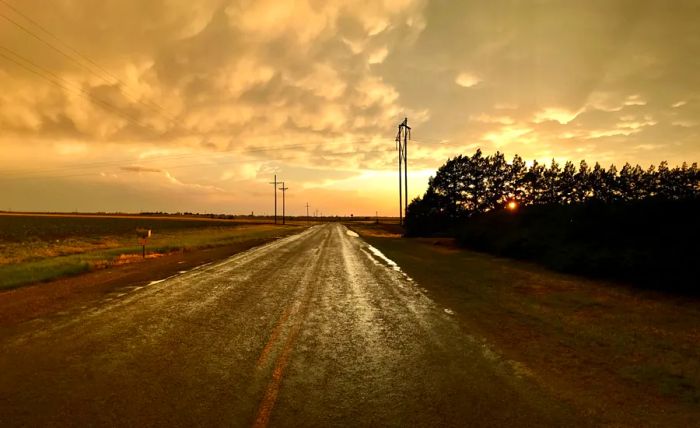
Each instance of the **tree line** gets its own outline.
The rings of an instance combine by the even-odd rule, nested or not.
[[[592,168],[582,159],[577,168],[570,160],[562,166],[553,159],[549,167],[534,161],[530,166],[517,154],[510,163],[501,152],[485,157],[479,148],[472,156],[460,155],[450,159],[431,177],[426,194],[411,201],[406,214],[407,233],[415,235],[435,231],[473,215],[504,207],[511,201],[521,205],[576,204],[594,201],[605,203],[639,201],[652,198],[662,200],[700,199],[700,171],[696,163],[670,168],[666,161],[646,169],[626,163],[619,171],[614,164],[606,169],[597,162]]]

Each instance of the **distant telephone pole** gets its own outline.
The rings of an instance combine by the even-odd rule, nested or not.
[[[400,224],[403,224],[403,214],[406,210],[408,205],[407,167],[407,142],[410,137],[411,128],[407,125],[407,117],[398,126],[398,132],[395,141],[399,156],[398,157],[399,187],[399,216]],[[403,162],[403,171],[404,175],[403,180],[404,182],[402,186],[402,160]],[[405,199],[402,194],[402,193],[405,188]]]
[[[269,183],[274,185],[274,223],[277,224],[277,185],[281,183],[276,180],[276,173],[274,176],[274,181]]]
[[[309,205],[307,201],[306,206],[306,215],[308,221],[309,218]]]
[[[282,186],[280,189],[282,191],[283,195],[283,217],[282,215],[283,226],[285,223],[285,194],[287,189],[288,191],[288,187],[285,187],[284,182],[281,182]]]

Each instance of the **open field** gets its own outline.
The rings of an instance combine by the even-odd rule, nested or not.
[[[153,233],[146,246],[147,258],[152,258],[176,251],[184,251],[230,245],[249,240],[258,240],[272,238],[294,232],[303,226],[297,225],[280,226],[262,222],[200,219],[175,217],[55,215],[0,215],[0,290],[81,273],[114,265],[129,263],[141,257],[141,249],[134,231],[138,228],[152,229]]]
[[[454,312],[467,332],[479,338],[497,359],[510,362],[534,381],[587,414],[615,426],[692,426],[700,416],[700,301],[635,290],[616,284],[557,273],[533,264],[498,257],[458,248],[452,240],[433,238],[399,239],[399,227],[358,223],[349,226],[393,260],[425,289],[429,297]]]
[[[25,242],[29,240],[46,240],[64,239],[74,237],[96,237],[133,234],[136,228],[154,229],[160,232],[187,229],[191,229],[211,227],[228,227],[247,224],[260,224],[271,223],[270,219],[260,219],[243,217],[234,219],[219,219],[200,216],[182,216],[87,214],[72,214],[8,213],[0,213],[0,242]]]

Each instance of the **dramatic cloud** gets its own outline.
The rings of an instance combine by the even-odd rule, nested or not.
[[[231,212],[270,212],[272,188],[267,183],[275,172],[288,183],[291,212],[302,213],[306,202],[333,214],[394,214],[396,124],[408,116],[414,139],[410,144],[410,195],[422,193],[429,174],[448,157],[480,147],[487,153],[497,150],[541,161],[586,159],[603,164],[699,161],[700,43],[697,33],[700,11],[695,1],[509,2],[398,0],[371,1],[259,0],[216,1],[154,0],[54,1],[26,0],[0,6],[0,183],[8,209],[171,210]]]

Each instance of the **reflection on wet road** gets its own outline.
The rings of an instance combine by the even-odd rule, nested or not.
[[[438,307],[400,267],[340,224],[327,224],[191,271],[136,289],[103,304],[58,318],[30,323],[2,339],[0,353],[0,426],[92,425],[131,426],[470,426],[557,425],[564,408],[484,351],[484,347],[461,327],[449,309]]]

